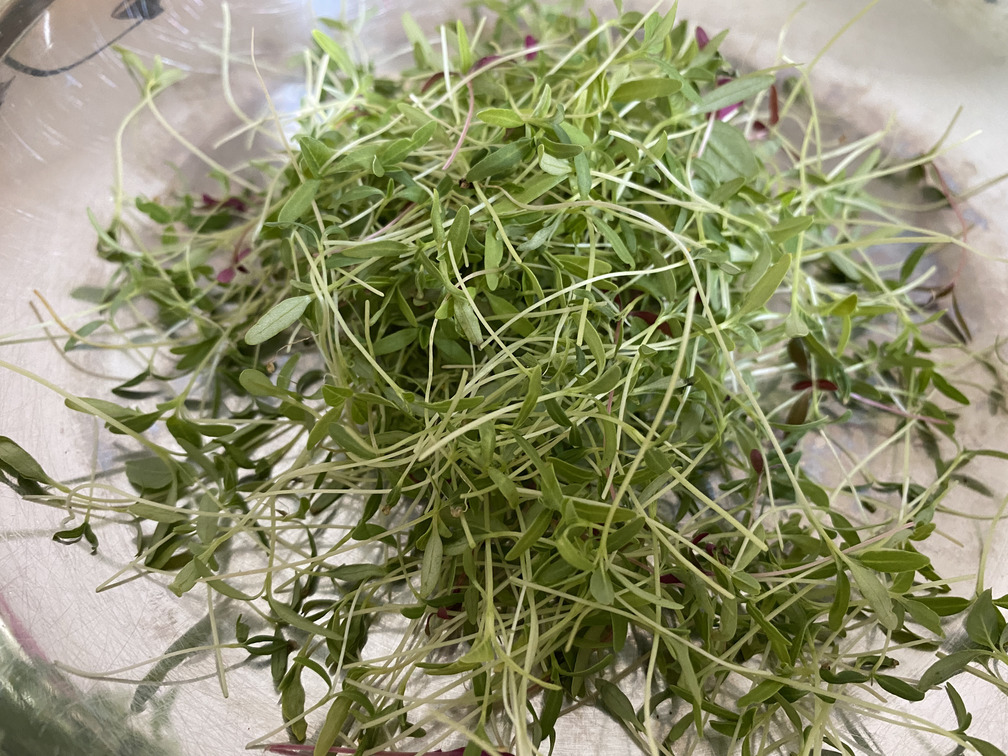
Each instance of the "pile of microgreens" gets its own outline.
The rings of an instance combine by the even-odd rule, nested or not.
[[[169,577],[172,592],[207,592],[212,610],[197,636],[174,645],[136,693],[141,709],[188,647],[205,643],[222,648],[268,658],[290,738],[316,746],[272,746],[277,752],[421,750],[464,741],[458,753],[547,753],[562,733],[561,714],[584,703],[600,706],[648,753],[682,753],[710,741],[718,753],[860,753],[863,744],[841,724],[845,718],[885,720],[987,755],[1003,752],[968,732],[971,717],[951,682],[945,686],[956,721],[931,721],[907,706],[965,669],[1004,690],[991,665],[1005,659],[1005,621],[989,590],[959,599],[931,566],[927,545],[941,501],[968,477],[961,468],[983,451],[958,446],[952,405],[968,403],[932,349],[962,350],[962,322],[938,309],[932,250],[965,245],[948,233],[910,226],[869,188],[884,179],[905,182],[925,197],[944,186],[930,164],[937,150],[905,163],[883,156],[880,134],[846,142],[825,140],[802,70],[738,74],[718,53],[719,41],[667,15],[617,11],[609,21],[549,3],[493,2],[474,26],[444,25],[436,46],[407,18],[415,65],[396,79],[382,78],[323,33],[308,57],[307,99],[283,154],[213,175],[220,192],[135,202],[143,218],[124,212],[99,231],[98,253],[116,269],[97,301],[101,315],[72,335],[68,350],[118,346],[147,366],[105,399],[68,396],[66,404],[138,443],[123,468],[130,487],[73,489],[49,479],[14,441],[2,440],[0,465],[23,492],[68,508],[81,519],[57,538],[100,546],[92,522],[123,517],[142,524],[135,570]],[[174,75],[127,54],[149,110]],[[964,617],[970,645],[948,656],[938,650],[948,618]],[[877,449],[858,457],[844,446],[850,428],[878,430]],[[933,655],[922,679],[903,677],[898,661],[911,648]],[[924,448],[934,461],[931,474],[874,461],[907,458]],[[873,250],[896,242],[914,251],[888,263]],[[811,439],[824,450],[813,475],[802,458]]]

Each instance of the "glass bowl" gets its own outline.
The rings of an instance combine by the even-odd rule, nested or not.
[[[128,367],[98,352],[63,353],[64,328],[86,323],[86,308],[70,292],[103,283],[109,267],[94,256],[96,234],[122,200],[112,189],[121,180],[122,196],[158,198],[180,175],[194,178],[256,146],[241,140],[242,122],[269,114],[296,106],[304,85],[299,60],[320,15],[360,24],[361,53],[390,71],[408,50],[399,29],[399,13],[408,9],[428,30],[459,9],[450,1],[233,0],[230,4],[185,0],[0,0],[0,301],[4,306],[0,337],[0,435],[16,438],[54,478],[86,484],[95,471],[114,464],[123,448],[91,419],[66,410],[61,391],[100,397]],[[100,552],[53,543],[53,533],[64,528],[62,512],[26,501],[7,485],[0,488],[0,697],[29,689],[41,716],[89,718],[93,740],[35,753],[135,753],[148,747],[181,754],[238,754],[250,746],[284,742],[283,721],[267,669],[229,654],[228,696],[222,695],[212,652],[186,657],[169,669],[152,705],[128,723],[125,718],[138,682],[152,671],[149,662],[182,638],[205,632],[206,601],[187,594],[181,601],[156,580],[136,579],[120,568],[135,556],[129,530],[103,532]],[[956,190],[984,186],[1008,171],[1007,80],[1000,51],[977,41],[985,31],[950,27],[945,5],[923,6],[913,0],[883,0],[832,44],[833,37],[855,14],[845,0],[823,0],[803,9],[793,0],[740,3],[729,0],[679,0],[679,15],[712,30],[732,29],[723,50],[739,64],[760,67],[781,60],[816,63],[813,77],[823,104],[839,115],[852,137],[894,121],[888,145],[896,153],[912,155],[935,143],[962,106],[949,142],[983,131],[940,159],[943,173]],[[969,199],[970,242],[986,256],[969,259],[960,277],[960,306],[978,344],[992,344],[1004,329],[1006,190],[997,184]],[[636,753],[619,727],[598,711],[580,710],[554,752],[559,755]],[[174,135],[147,112],[119,130],[140,99],[137,85],[117,51],[121,48],[185,73],[157,102]],[[1008,700],[991,698],[965,679],[960,691],[976,700],[974,734],[1008,747]],[[1008,593],[1008,541],[1003,528],[996,531],[986,578],[997,596]],[[978,408],[968,409],[963,433],[970,439],[1001,438],[1005,427]],[[951,523],[949,533],[974,555],[986,535],[967,519]],[[0,719],[0,753],[15,755],[13,734],[28,724]],[[955,574],[965,552],[951,547],[935,560]],[[901,748],[884,729],[875,736],[882,753]],[[984,471],[1008,493],[1003,462]],[[948,704],[935,700],[935,716],[947,716]],[[27,662],[44,663],[29,680]]]

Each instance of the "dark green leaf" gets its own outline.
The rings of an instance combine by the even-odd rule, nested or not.
[[[1002,749],[990,742],[973,736],[967,736],[966,739],[982,756],[1007,756]]]
[[[751,688],[748,692],[738,699],[738,706],[740,710],[744,709],[752,705],[760,703],[775,695],[784,685],[779,682],[771,680],[763,680]]]
[[[921,677],[918,686],[922,691],[942,684],[963,671],[970,663],[983,657],[989,652],[979,649],[969,649],[951,653],[932,664]]]
[[[25,481],[33,481],[39,483],[48,483],[51,481],[42,468],[31,455],[15,442],[6,436],[0,436],[0,469]]]
[[[965,732],[972,722],[972,716],[968,711],[964,702],[957,690],[953,687],[951,683],[947,683],[945,689],[952,705],[957,719],[957,731],[961,732]]]
[[[86,539],[91,546],[91,553],[94,554],[98,551],[98,540],[89,522],[86,518],[81,524],[74,528],[60,531],[53,535],[52,540],[64,544],[74,544]]]
[[[971,641],[986,650],[997,651],[1001,650],[1000,641],[1006,627],[1006,622],[1000,611],[993,603],[991,590],[987,589],[976,597],[966,619],[965,627]]]
[[[892,549],[874,549],[869,551],[861,551],[857,553],[857,560],[869,568],[882,572],[915,571],[927,567],[930,563],[929,558],[917,552]]]
[[[905,700],[913,702],[923,700],[925,694],[916,687],[899,678],[882,674],[875,674],[874,679],[878,685],[888,692]]]
[[[643,732],[643,727],[630,700],[619,687],[605,679],[599,679],[595,682],[599,696],[599,703],[603,710],[624,727]]]
[[[834,597],[828,615],[828,627],[834,632],[840,631],[850,604],[850,582],[845,571],[838,570],[836,581]]]

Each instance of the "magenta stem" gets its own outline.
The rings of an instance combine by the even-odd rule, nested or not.
[[[859,402],[904,418],[918,420],[929,423],[936,424],[941,424],[945,421],[932,417],[910,413],[884,404],[852,392],[849,397]]]
[[[392,227],[400,221],[414,206],[414,202],[409,202],[398,215],[381,228],[370,234],[362,238],[361,241],[368,241],[383,233]]]
[[[466,137],[471,124],[474,113],[475,104],[474,97],[474,89],[471,81],[467,81],[466,84],[468,91],[468,112],[458,141],[454,149],[443,167],[444,171],[449,168],[460,151]]]

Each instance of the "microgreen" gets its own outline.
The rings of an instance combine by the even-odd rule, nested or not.
[[[81,513],[81,522],[57,538],[99,546],[90,522],[123,511],[143,522],[135,571],[164,575],[177,595],[197,591],[243,603],[243,616],[227,623],[211,609],[214,640],[268,658],[289,738],[317,745],[275,745],[274,752],[400,752],[414,742],[449,753],[534,753],[561,738],[565,706],[596,704],[648,753],[672,753],[677,743],[713,738],[745,753],[861,751],[839,715],[879,716],[965,748],[999,752],[966,732],[971,719],[949,683],[959,728],[915,715],[912,703],[967,668],[1004,688],[983,666],[1005,661],[1005,618],[989,589],[959,600],[932,566],[927,543],[938,508],[978,450],[962,449],[954,434],[958,411],[969,402],[938,352],[966,348],[931,305],[913,296],[933,281],[918,269],[938,247],[965,243],[939,230],[909,226],[872,186],[932,160],[941,148],[903,163],[883,155],[881,134],[852,142],[826,141],[803,71],[739,73],[718,54],[719,41],[668,14],[616,13],[607,20],[525,2],[491,2],[497,20],[444,26],[436,44],[406,22],[416,64],[391,80],[350,59],[348,41],[315,33],[308,101],[295,117],[294,149],[231,174],[211,161],[221,192],[138,202],[99,231],[98,253],[118,266],[99,300],[102,318],[69,334],[68,350],[114,346],[143,356],[144,371],[117,389],[148,400],[142,409],[96,398],[67,397],[67,405],[141,445],[124,470],[131,497],[99,480],[88,494],[50,480],[19,445],[0,437],[0,468],[22,492]],[[896,669],[901,653],[935,648],[950,616],[963,615],[971,648],[938,657],[920,680]],[[129,57],[150,108],[173,77]],[[934,474],[873,463],[922,449],[934,456]],[[878,447],[861,458],[846,447],[855,434],[875,434]],[[877,250],[910,239],[917,251],[893,264]]]

